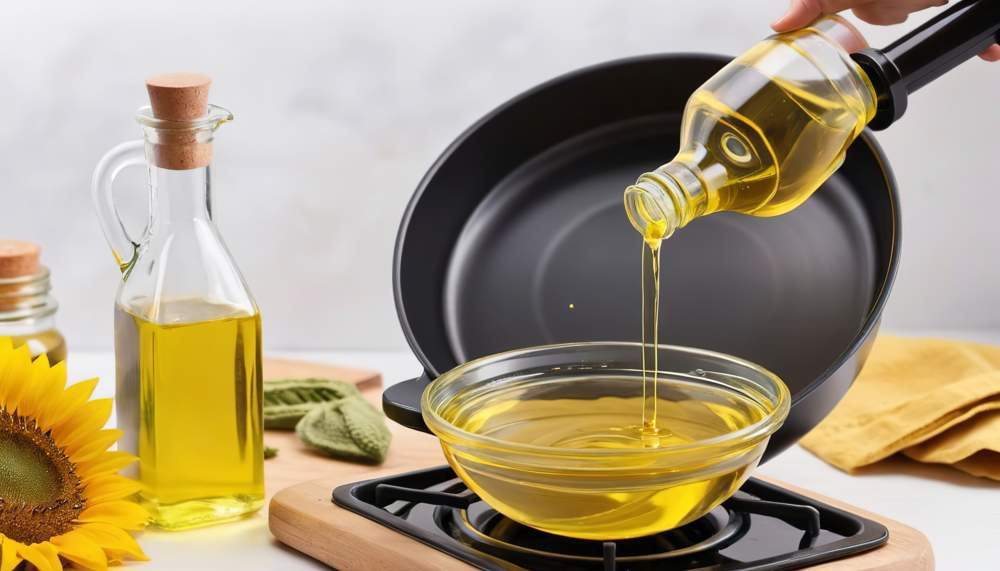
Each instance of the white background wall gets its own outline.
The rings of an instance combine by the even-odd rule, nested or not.
[[[264,312],[268,348],[404,348],[391,299],[390,258],[396,225],[414,186],[435,157],[464,127],[509,97],[552,76],[602,60],[660,51],[740,52],[768,32],[767,24],[784,10],[785,0],[401,0],[252,2],[247,0],[146,2],[127,0],[89,2],[4,2],[0,16],[0,235],[41,242],[61,303],[60,324],[75,349],[111,347],[111,306],[118,275],[90,207],[89,178],[94,164],[110,146],[139,134],[131,115],[145,100],[143,77],[160,71],[199,70],[215,76],[212,101],[234,110],[238,120],[218,133],[215,178],[217,219]],[[914,96],[907,118],[880,136],[902,187],[905,232],[903,264],[886,320],[893,329],[1000,328],[1000,75],[1000,66],[974,60]],[[862,26],[874,46],[882,45],[926,16],[893,30]],[[139,172],[120,191],[134,213],[144,197]]]

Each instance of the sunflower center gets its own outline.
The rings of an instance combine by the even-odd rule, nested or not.
[[[53,463],[44,452],[21,434],[0,432],[0,497],[7,502],[20,502],[38,504],[53,501],[58,490],[59,476]]]
[[[16,541],[28,544],[38,543],[69,531],[73,520],[82,512],[84,505],[81,483],[70,460],[56,444],[49,433],[42,431],[33,419],[22,417],[0,408],[0,533]]]

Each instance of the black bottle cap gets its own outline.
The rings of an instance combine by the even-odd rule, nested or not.
[[[978,54],[1000,39],[1000,0],[963,0],[882,50],[866,49],[851,55],[868,76],[875,88],[878,100],[877,114],[869,126],[877,130],[884,129],[901,117],[906,110],[908,95]]]

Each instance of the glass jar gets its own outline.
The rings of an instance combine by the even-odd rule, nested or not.
[[[65,339],[55,326],[55,314],[59,305],[50,293],[51,283],[49,269],[37,264],[38,248],[34,245],[21,242],[3,241],[8,248],[15,247],[19,250],[18,257],[4,256],[4,262],[17,261],[18,269],[8,272],[0,272],[0,336],[12,338],[15,347],[25,345],[29,346],[33,359],[45,353],[52,364],[64,361],[66,357]]]

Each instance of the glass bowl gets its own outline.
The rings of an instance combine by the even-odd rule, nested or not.
[[[440,440],[446,459],[466,485],[491,506],[514,521],[551,533],[575,538],[609,540],[646,536],[684,525],[704,514],[733,494],[757,465],[769,439],[788,415],[790,395],[782,380],[764,368],[736,357],[697,349],[663,345],[658,348],[657,410],[657,429],[643,428],[642,352],[640,344],[599,342],[541,346],[495,354],[466,363],[438,377],[422,395],[422,411],[427,425]]]

